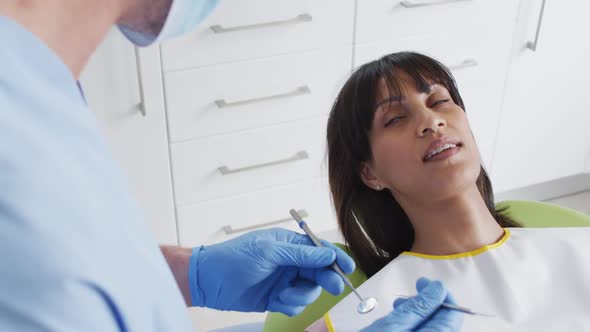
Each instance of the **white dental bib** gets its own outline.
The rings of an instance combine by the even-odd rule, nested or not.
[[[357,313],[356,308],[358,300],[352,293],[329,311],[324,318],[328,330],[339,332],[359,330],[391,312],[395,294],[416,295],[415,282],[421,276],[442,281],[453,295],[458,304],[478,312],[496,315],[492,318],[466,315],[462,331],[590,331],[590,232],[590,228],[509,228],[497,243],[470,252],[447,256],[432,256],[406,252],[395,259],[358,288],[360,294],[377,297],[380,305],[370,313],[363,315]]]

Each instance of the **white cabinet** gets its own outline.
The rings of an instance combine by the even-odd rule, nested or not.
[[[94,55],[82,75],[81,83],[90,107],[95,113],[111,146],[115,158],[121,166],[129,179],[131,189],[144,209],[149,225],[160,243],[177,244],[177,238],[175,220],[165,115],[163,106],[162,77],[153,76],[154,71],[146,72],[143,76],[145,117],[141,114],[138,105],[141,101],[135,52],[134,47],[125,40],[117,31],[113,30],[108,36]],[[152,67],[160,61],[149,57],[144,59],[143,67]]]
[[[590,74],[590,41],[587,36],[590,26],[587,15],[590,11],[590,2],[578,0],[546,0],[542,20],[540,16],[542,0],[522,1],[517,33],[513,36],[515,41],[498,135],[492,172],[496,191],[503,191],[573,175],[588,171],[586,164],[590,149],[590,104],[588,100],[588,78]],[[535,50],[526,47],[529,42],[537,45]],[[536,39],[537,26],[539,34]]]
[[[353,22],[354,0],[253,0],[249,1],[237,0],[221,0],[218,8],[191,33],[178,39],[167,42],[162,45],[163,66],[166,71],[179,70],[222,63],[273,56],[316,49],[322,49],[334,45],[351,45],[353,36]]]
[[[388,40],[393,41],[410,37],[429,35],[443,30],[449,38],[459,39],[465,32],[469,32],[484,26],[488,22],[493,21],[497,23],[491,28],[501,28],[506,14],[503,10],[510,10],[505,6],[518,3],[514,0],[357,0],[357,7],[356,18],[357,24],[355,29],[356,43],[362,44],[370,42]]]
[[[223,241],[252,230],[274,227],[297,228],[288,211],[293,208],[302,211],[317,232],[337,228],[331,203],[324,166],[327,116],[336,95],[352,67],[352,49],[354,18],[354,0],[288,1],[260,0],[250,1],[226,0],[191,34],[160,46],[166,101],[166,112],[169,125],[170,151],[180,245],[191,246]],[[190,312],[201,329],[207,330],[233,323],[261,320],[260,316],[211,313],[207,310],[197,309]]]
[[[165,87],[171,142],[178,142],[221,134],[225,134],[320,116],[328,114],[338,87],[349,72],[351,65],[351,51],[349,46],[339,47],[227,64],[209,66],[191,70],[169,72],[165,74]]]
[[[288,211],[295,208],[313,226],[316,233],[335,229],[335,225],[327,222],[335,219],[333,207],[330,203],[329,187],[326,178],[312,178],[306,180],[262,190],[249,192],[244,194],[231,196],[221,199],[178,207],[178,218],[180,238],[180,244],[184,246],[204,245],[217,242],[243,234],[248,231],[262,228],[277,227],[300,231],[298,226],[293,220]]]
[[[171,148],[172,154],[173,169],[175,180],[176,204],[181,205],[250,192],[274,186],[287,184],[321,176],[325,136],[326,118],[313,118],[313,119],[249,131],[173,144]]]
[[[288,218],[290,208],[304,209],[316,223],[314,227],[323,230],[336,227],[325,177],[324,164],[327,116],[338,90],[352,69],[352,49],[354,18],[354,0],[286,1],[259,0],[247,3],[229,0],[222,3],[194,32],[160,46],[169,132],[173,185],[182,245],[226,240],[239,232],[223,232],[224,226],[240,229],[259,229],[272,227],[276,221]],[[214,211],[228,205],[232,206],[223,213]],[[245,217],[240,214],[240,210],[254,214]],[[198,225],[205,220],[211,225]]]

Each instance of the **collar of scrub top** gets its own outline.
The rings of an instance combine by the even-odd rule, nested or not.
[[[46,80],[46,86],[56,87],[61,94],[66,94],[74,100],[78,100],[86,105],[85,98],[77,81],[70,70],[57,54],[35,35],[17,22],[7,17],[0,15],[0,39],[4,45],[0,48],[0,57],[4,63],[0,64],[0,78],[5,74],[5,70],[1,69],[1,65],[11,64],[15,63],[27,67],[22,69],[16,68],[9,69],[8,72],[18,72],[25,73],[34,72],[36,78]],[[43,93],[57,93],[54,91],[32,91],[32,93],[38,94]],[[12,60],[9,58],[17,58]]]

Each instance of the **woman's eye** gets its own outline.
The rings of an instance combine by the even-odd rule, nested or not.
[[[405,116],[397,116],[399,117],[394,117],[387,121],[384,125],[384,127],[387,127],[391,125],[395,124],[401,120]]]
[[[444,100],[439,100],[433,103],[430,107],[432,108],[447,102],[450,100],[448,99],[442,99]]]

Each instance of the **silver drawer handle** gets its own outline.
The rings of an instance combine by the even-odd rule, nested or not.
[[[309,87],[306,85],[295,88],[297,89],[289,92],[273,95],[241,100],[235,101],[228,101],[224,99],[216,100],[214,102],[217,106],[219,108],[238,106],[254,103],[276,99],[298,96],[308,94],[311,92]]]
[[[532,51],[536,51],[536,50],[538,43],[540,31],[541,26],[544,13],[545,2],[547,1],[543,0],[542,1],[541,9],[539,15],[537,27],[534,41],[530,41],[526,43],[526,47]]]
[[[225,233],[227,235],[248,231],[261,228],[275,225],[283,223],[292,221],[291,217],[286,218],[273,221],[245,227],[235,229],[230,225],[223,226],[222,229]],[[296,211],[301,215],[302,219],[308,217],[308,212],[304,209]]]
[[[459,64],[448,67],[452,70],[457,70],[466,68],[478,66],[478,62],[475,59],[469,58],[464,60]]]
[[[213,25],[209,27],[213,32],[217,34],[237,31],[244,30],[255,29],[269,27],[284,25],[293,24],[312,21],[312,16],[308,13],[298,15],[294,18],[283,20],[273,21],[248,25],[229,27],[224,27],[220,25]]]
[[[405,8],[414,8],[431,6],[448,4],[458,2],[473,1],[471,0],[421,0],[423,1],[417,0],[406,0],[408,1],[404,1],[400,2],[400,5]]]
[[[271,166],[282,164],[289,163],[306,159],[310,158],[306,151],[298,151],[294,156],[284,159],[263,163],[258,164],[235,169],[231,169],[227,166],[222,166],[218,168],[218,169],[222,175],[226,175],[256,169]]]

